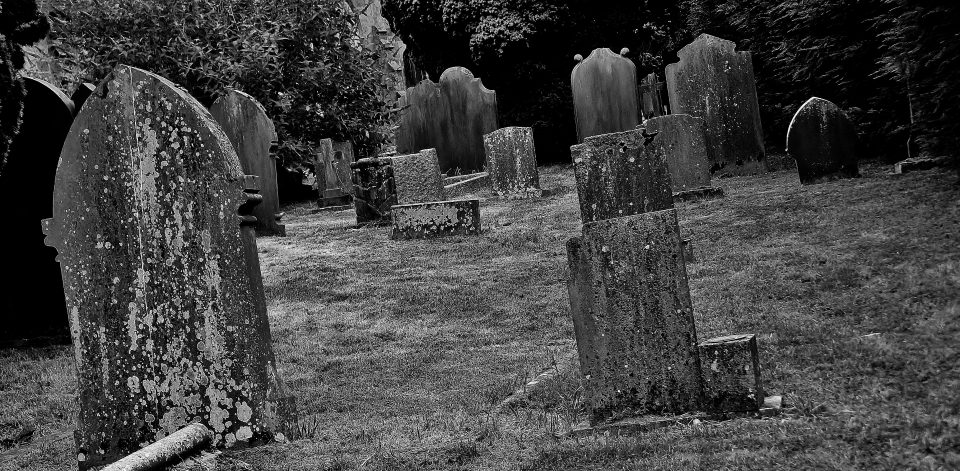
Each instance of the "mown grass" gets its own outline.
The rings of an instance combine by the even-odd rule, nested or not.
[[[682,230],[694,240],[696,261],[687,266],[700,338],[744,332],[758,333],[765,386],[770,393],[782,394],[793,409],[777,418],[712,422],[665,429],[627,438],[556,438],[583,418],[577,370],[565,370],[517,407],[496,414],[489,411],[531,377],[575,349],[567,299],[565,241],[581,230],[571,170],[567,167],[542,168],[542,186],[556,192],[546,199],[522,201],[486,200],[482,206],[483,236],[425,241],[390,241],[387,228],[353,228],[353,212],[318,212],[308,205],[291,208],[286,219],[289,237],[260,239],[261,259],[278,362],[288,386],[296,394],[300,417],[290,434],[291,442],[229,453],[263,470],[364,469],[960,469],[960,248],[960,193],[955,174],[936,170],[899,176],[887,175],[888,167],[867,166],[863,178],[801,188],[791,171],[714,182],[726,190],[726,198],[678,205]],[[73,459],[74,376],[70,349],[56,348],[0,352],[0,439],[15,436],[23,424],[37,425],[32,437],[23,443],[0,442],[0,469],[72,469]]]

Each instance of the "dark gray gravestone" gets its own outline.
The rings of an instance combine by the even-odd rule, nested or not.
[[[665,83],[660,81],[658,76],[652,72],[642,79],[640,85],[640,98],[642,118],[647,119],[670,114],[669,107],[669,102],[666,96],[666,88]]]
[[[319,198],[318,204],[322,207],[349,204],[352,193],[352,173],[350,165],[354,162],[354,153],[352,143],[348,142],[333,141],[332,139],[322,139],[319,146],[315,169]]]
[[[637,414],[666,412],[681,413],[698,409],[703,393],[696,333],[675,208],[588,223],[583,228],[583,237],[571,239],[568,245],[570,277],[568,287],[581,367],[585,386],[585,401],[593,423]]]
[[[578,142],[583,142],[587,137],[630,130],[640,124],[640,115],[636,72],[636,68],[632,61],[605,48],[598,48],[574,67],[571,76],[572,91],[577,128]]]
[[[249,227],[254,218],[244,215],[259,198],[245,193],[247,182],[234,148],[211,114],[183,90],[159,76],[127,66],[118,66],[98,87],[78,115],[65,142],[56,178],[53,218],[44,222],[48,245],[57,248],[66,295],[79,382],[78,458],[81,470],[108,463],[196,420],[214,431],[214,444],[220,448],[269,440],[280,425],[288,404],[276,370],[254,239]]]
[[[666,66],[666,79],[671,111],[677,114],[687,114],[702,118],[705,123],[707,146],[712,166],[711,172],[720,176],[733,175],[746,175],[765,172],[765,154],[757,94],[750,52],[735,52],[735,43],[702,33],[695,41],[681,49],[678,54],[680,62]]]
[[[390,208],[397,203],[397,192],[393,174],[392,161],[389,157],[384,158],[368,158],[360,159],[351,164],[353,188],[353,195],[358,224],[390,224]]]
[[[699,344],[700,357],[704,382],[704,405],[708,410],[725,412],[736,411],[757,411],[763,403],[764,396],[762,387],[756,336],[751,334],[728,336],[710,339]]]
[[[540,189],[536,158],[536,153],[532,128],[526,127],[506,127],[484,136],[488,171],[494,192],[500,196],[511,198],[539,197],[544,192]]]
[[[689,115],[677,114],[672,114],[649,119],[643,125],[648,135],[654,135],[653,145],[661,147],[664,153],[669,171],[672,190],[675,195],[685,192],[707,187],[711,185],[710,165],[707,153],[703,120]]]
[[[55,174],[61,149],[73,119],[73,103],[58,88],[40,80],[24,77],[26,94],[20,131],[12,143],[7,163],[0,177],[0,188],[17,202],[6,206],[5,215],[8,224],[0,233],[0,246],[5,248],[0,273],[0,345],[27,345],[50,341],[69,342],[69,331],[61,277],[54,250],[45,246],[40,221],[51,216]]]
[[[670,176],[663,147],[653,144],[654,137],[645,135],[643,129],[635,129],[630,131],[593,136],[586,139],[584,143],[571,147],[583,223],[647,212],[673,208],[673,200],[670,182]]]
[[[284,225],[280,224],[283,214],[280,210],[279,196],[277,182],[277,166],[276,157],[272,150],[277,142],[277,134],[273,123],[260,103],[248,94],[234,90],[230,90],[214,102],[210,110],[215,119],[229,138],[237,152],[244,174],[260,176],[262,203],[254,208],[254,215],[257,219],[257,235],[286,235]]]
[[[392,162],[393,174],[398,204],[404,205],[444,200],[444,187],[439,165],[436,149],[427,149],[415,154],[389,157]]]
[[[793,117],[787,132],[787,152],[795,159],[801,184],[814,184],[838,179],[858,177],[858,140],[856,130],[842,110],[830,101],[816,97],[812,97],[800,107]]]
[[[425,149],[433,148],[437,149],[441,169],[444,173],[458,168],[463,174],[482,170],[484,163],[483,135],[498,129],[496,93],[484,87],[481,80],[474,77],[470,71],[462,67],[453,67],[446,70],[441,76],[438,84],[426,79],[414,87],[408,88],[402,104],[401,122],[397,134],[397,150],[399,154],[413,154]]]
[[[95,85],[88,83],[81,83],[71,96],[75,108],[73,112],[77,115],[88,97],[92,94],[95,88]]]

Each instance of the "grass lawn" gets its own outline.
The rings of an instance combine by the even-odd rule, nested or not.
[[[547,198],[523,201],[486,200],[481,207],[484,235],[423,241],[390,241],[387,228],[353,229],[353,211],[317,212],[311,204],[289,208],[285,220],[289,237],[258,240],[275,346],[283,378],[296,397],[300,416],[286,442],[228,454],[263,470],[363,469],[368,470],[418,469],[960,469],[960,193],[956,173],[940,170],[889,176],[889,166],[867,165],[862,178],[801,188],[793,171],[713,181],[725,190],[726,198],[678,205],[682,232],[693,238],[696,261],[687,266],[700,339],[735,333],[757,333],[766,391],[783,395],[789,408],[776,418],[708,422],[659,430],[628,438],[556,438],[583,419],[577,368],[564,369],[517,408],[491,414],[492,408],[527,380],[575,351],[565,281],[567,277],[565,241],[581,231],[571,167],[541,168],[542,186],[555,194]],[[75,410],[73,361],[70,347],[0,351],[0,470],[76,469],[72,435]],[[14,440],[25,423],[37,426],[29,441]]]

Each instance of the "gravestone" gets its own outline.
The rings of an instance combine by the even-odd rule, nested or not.
[[[77,114],[80,110],[87,99],[93,92],[97,88],[93,84],[84,82],[78,85],[77,88],[71,96],[75,108],[74,113]]]
[[[397,205],[392,208],[393,229],[392,234],[392,239],[416,239],[431,238],[454,235],[480,235],[481,229],[479,207],[479,199],[457,200],[421,203],[406,205]]]
[[[398,154],[413,154],[425,149],[433,148],[437,150],[441,170],[446,173],[455,170],[465,173],[481,171],[484,163],[483,135],[498,129],[496,93],[484,87],[481,80],[475,77],[468,69],[461,67],[451,67],[442,74],[438,84],[426,79],[414,87],[408,88],[402,103],[401,122],[396,135]]]
[[[670,184],[670,176],[663,147],[653,144],[654,136],[647,136],[641,128],[629,131],[588,137],[583,143],[571,147],[583,223],[647,212],[673,208],[673,199]]]
[[[570,278],[568,286],[575,333],[584,381],[584,398],[593,424],[630,415],[650,413],[681,413],[695,410],[699,407],[703,391],[695,328],[676,210],[668,209],[590,222],[584,225],[582,238],[571,239],[568,243]]]
[[[394,180],[398,204],[403,205],[444,200],[444,188],[436,149],[427,149],[414,154],[391,157]]]
[[[859,176],[857,147],[858,141],[856,130],[843,111],[832,102],[818,97],[812,97],[801,106],[793,117],[787,132],[787,152],[795,159],[801,184],[813,184],[845,178],[854,178]]]
[[[190,423],[199,422],[211,429],[218,448],[271,440],[290,407],[276,370],[260,272],[249,212],[260,197],[245,193],[245,185],[256,191],[256,177],[245,178],[237,153],[211,114],[181,88],[149,72],[120,65],[98,87],[75,120],[64,146],[56,178],[52,219],[44,221],[47,244],[57,249],[70,318],[79,387],[78,459],[81,470],[109,463]]]
[[[765,154],[756,88],[750,52],[736,52],[735,43],[702,33],[695,41],[682,48],[678,54],[680,62],[666,66],[666,80],[671,111],[677,114],[687,114],[704,119],[707,147],[712,167],[711,172],[720,176],[747,175],[765,172]]]
[[[385,158],[368,158],[360,159],[350,165],[352,170],[353,196],[358,224],[386,224],[390,223],[390,208],[397,204],[397,195],[393,172],[391,156]]]
[[[675,200],[699,199],[714,196],[722,196],[722,190],[711,186],[710,164],[708,159],[702,119],[681,114],[672,114],[649,119],[643,124],[647,134],[654,136],[653,144],[663,149],[670,175],[670,183]]]
[[[539,183],[539,176],[537,168],[536,153],[532,128],[526,127],[506,127],[484,136],[484,142],[487,159],[487,168],[494,192],[499,196],[525,198],[530,197],[538,197],[542,195]]]
[[[756,336],[751,334],[726,336],[710,339],[699,344],[699,348],[704,386],[704,405],[708,410],[725,412],[738,411],[758,411],[765,400],[762,387]]]
[[[636,68],[632,61],[622,56],[628,52],[622,49],[620,56],[607,48],[597,48],[586,59],[579,62],[572,71],[571,80],[578,141],[582,143],[587,137],[630,130],[640,124],[640,116]],[[577,55],[575,59],[579,60],[581,56]]]
[[[666,88],[665,83],[661,82],[656,73],[651,73],[642,79],[640,85],[640,102],[642,117],[647,119],[670,114],[669,107],[669,102],[666,98]]]
[[[284,214],[280,211],[279,196],[277,182],[277,167],[276,156],[273,150],[277,143],[277,134],[272,120],[268,117],[264,108],[259,102],[246,93],[234,90],[230,90],[214,102],[210,110],[212,114],[232,143],[239,157],[244,174],[260,176],[262,202],[254,210],[254,215],[257,219],[257,234],[264,236],[276,235],[285,236],[285,226],[279,223]]]
[[[59,266],[55,262],[56,252],[45,245],[40,221],[51,216],[56,170],[62,147],[73,120],[74,104],[62,91],[44,81],[24,76],[25,94],[21,129],[12,142],[7,162],[0,176],[0,187],[8,197],[17,201],[5,208],[6,227],[0,231],[0,247],[5,248],[0,268],[0,346],[27,345],[52,341],[69,343],[69,329]]]
[[[350,165],[354,162],[354,153],[352,143],[348,141],[334,141],[330,139],[321,139],[317,159],[315,163],[315,170],[319,195],[318,204],[322,207],[349,204],[352,193],[352,173]]]

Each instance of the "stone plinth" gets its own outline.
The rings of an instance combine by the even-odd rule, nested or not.
[[[795,160],[801,184],[815,184],[845,178],[854,178],[859,176],[858,165],[858,138],[855,128],[840,108],[828,100],[816,97],[812,97],[800,107],[793,117],[787,132],[787,151]]]
[[[487,164],[486,168],[489,174],[494,192],[499,196],[514,198],[538,197],[542,195],[539,182],[534,141],[532,128],[526,127],[506,127],[484,136]]]
[[[764,397],[762,388],[758,356],[758,349],[755,334],[723,336],[699,343],[700,358],[705,392],[704,405],[709,411],[722,412],[757,411],[763,403]]]
[[[416,239],[429,238],[452,235],[477,235],[481,233],[479,206],[479,200],[456,200],[394,206],[392,210],[393,226],[392,239]]]
[[[412,204],[444,200],[445,197],[442,178],[436,149],[427,149],[414,154],[391,157],[398,204]]]
[[[366,224],[370,223],[385,224],[390,223],[390,208],[397,203],[397,197],[391,158],[365,158],[351,163],[354,201],[358,224]]]

